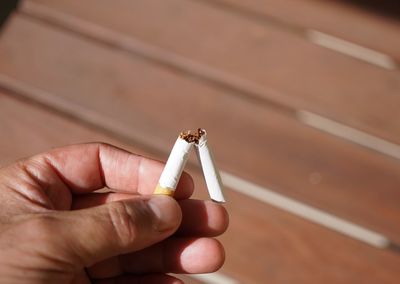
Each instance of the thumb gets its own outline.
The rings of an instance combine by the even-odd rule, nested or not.
[[[61,240],[74,253],[71,257],[79,259],[70,259],[75,262],[77,260],[84,266],[89,266],[98,261],[121,254],[139,250],[162,240],[174,233],[178,227],[182,218],[180,208],[178,204],[173,198],[165,196],[152,196],[114,202],[91,208],[73,211],[60,212],[56,231],[58,233]]]

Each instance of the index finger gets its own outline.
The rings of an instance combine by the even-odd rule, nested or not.
[[[81,144],[58,148],[46,153],[33,157],[37,159],[44,158],[46,162],[56,173],[74,194],[88,193],[106,187],[116,192],[147,195],[152,194],[157,184],[159,178],[164,167],[164,163],[138,155],[129,152],[108,144],[100,143],[90,143],[88,144]],[[190,175],[185,172],[182,175],[174,196],[180,199],[190,197],[193,192],[194,185]]]

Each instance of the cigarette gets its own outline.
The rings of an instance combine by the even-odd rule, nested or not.
[[[218,202],[225,202],[223,194],[223,185],[219,173],[217,169],[210,149],[207,142],[207,135],[204,129],[199,128],[196,132],[192,133],[190,130],[181,133],[176,141],[165,166],[155,190],[153,194],[159,194],[173,196],[178,183],[188,158],[189,153],[194,144],[196,147],[196,152],[200,163],[202,167],[203,173],[211,200]]]
[[[188,158],[189,153],[195,141],[187,136],[188,132],[183,132],[177,139],[170,154],[164,169],[160,177],[158,184],[153,194],[157,194],[173,196],[174,193],[182,173]]]
[[[218,170],[215,164],[211,150],[208,146],[207,139],[207,132],[203,129],[199,129],[198,131],[199,135],[200,133],[198,142],[196,144],[196,152],[199,160],[202,167],[203,174],[205,179],[209,194],[211,199],[216,202],[224,203],[225,199],[223,195],[223,184]]]

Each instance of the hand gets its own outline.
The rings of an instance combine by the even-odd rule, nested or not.
[[[109,145],[101,144],[83,144],[56,149],[18,162],[0,170],[0,283],[143,283],[181,283],[181,281],[164,273],[204,273],[218,270],[224,261],[223,245],[211,237],[224,233],[228,224],[228,217],[225,208],[212,202],[188,199],[193,191],[193,181],[187,173],[183,174],[175,194],[177,200],[164,196],[151,196],[163,168],[162,163],[127,152]],[[112,192],[100,193],[93,192],[106,186]]]

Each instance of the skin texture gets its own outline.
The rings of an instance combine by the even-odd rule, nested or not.
[[[0,283],[181,283],[181,281],[165,273],[206,273],[218,270],[224,262],[224,251],[222,246],[214,237],[223,233],[228,227],[228,215],[223,206],[212,202],[189,199],[193,191],[193,180],[187,173],[183,173],[174,198],[151,195],[165,164],[136,155],[106,144],[93,143],[63,147],[22,160],[0,170]],[[102,194],[93,191],[107,187],[110,191]]]

